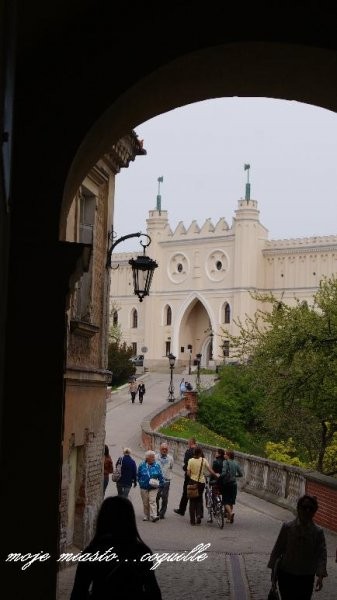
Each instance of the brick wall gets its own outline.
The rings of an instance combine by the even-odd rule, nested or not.
[[[315,516],[315,522],[320,525],[336,532],[337,532],[337,481],[330,477],[327,477],[317,473],[306,478],[306,484],[305,493],[316,496],[319,504],[319,508]]]
[[[153,431],[154,431],[174,420],[179,416],[185,416],[191,419],[195,419],[197,411],[197,394],[194,390],[189,392],[186,392],[182,399],[168,404],[165,408],[151,414],[142,424],[142,441],[144,449],[154,449],[154,444]]]

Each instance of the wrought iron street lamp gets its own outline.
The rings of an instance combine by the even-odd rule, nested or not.
[[[145,248],[151,244],[151,237],[141,232],[132,233],[121,237],[114,241],[113,229],[109,235],[109,240],[113,241],[113,242],[108,250],[107,257],[106,267],[111,269],[111,259],[112,253],[116,245],[130,238],[143,236],[148,239],[148,243],[139,242],[143,248],[143,255],[139,256],[135,259],[130,259],[129,262],[132,268],[134,287],[134,292],[138,297],[140,302],[142,302],[144,297],[149,295],[150,288],[152,281],[154,271],[158,266],[157,262],[145,255]]]
[[[209,360],[213,361],[213,342],[214,334],[212,330],[210,332],[210,343]]]
[[[202,354],[198,353],[197,355],[196,353],[197,371],[196,385],[197,389],[199,389],[200,385],[200,369]]]
[[[168,356],[169,361],[170,373],[170,382],[168,391],[169,395],[168,400],[170,402],[174,402],[175,400],[174,394],[173,375],[173,370],[175,366],[175,362],[176,358],[171,352]]]
[[[188,374],[191,375],[191,364],[192,350],[192,346],[190,343],[187,347],[187,348],[189,352],[189,363]]]

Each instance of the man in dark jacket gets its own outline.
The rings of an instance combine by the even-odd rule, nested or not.
[[[184,458],[183,469],[185,473],[183,488],[182,494],[178,509],[174,509],[174,513],[184,516],[187,506],[188,502],[187,493],[187,486],[189,478],[186,472],[187,470],[187,466],[189,459],[193,457],[195,448],[197,447],[196,441],[197,440],[193,437],[188,440],[188,447],[185,453]]]
[[[121,475],[120,479],[116,482],[118,494],[120,496],[128,497],[132,484],[136,487],[137,485],[137,466],[135,461],[131,456],[131,450],[128,448],[123,448],[123,456],[117,460],[116,466],[121,462]]]

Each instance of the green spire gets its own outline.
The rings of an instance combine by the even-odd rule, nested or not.
[[[245,172],[247,169],[247,182],[245,188],[245,200],[248,202],[250,199],[250,189],[249,176],[250,164],[244,164],[244,168]]]
[[[160,183],[163,183],[163,176],[159,176],[157,180],[158,182],[158,186],[157,203],[156,209],[160,214],[161,212],[161,202],[160,187]]]

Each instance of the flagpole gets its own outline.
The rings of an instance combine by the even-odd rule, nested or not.
[[[160,183],[164,182],[163,181],[163,176],[159,176],[157,180],[158,182],[158,186],[157,203],[157,208],[156,206],[157,211],[161,214],[161,202],[160,187]]]

